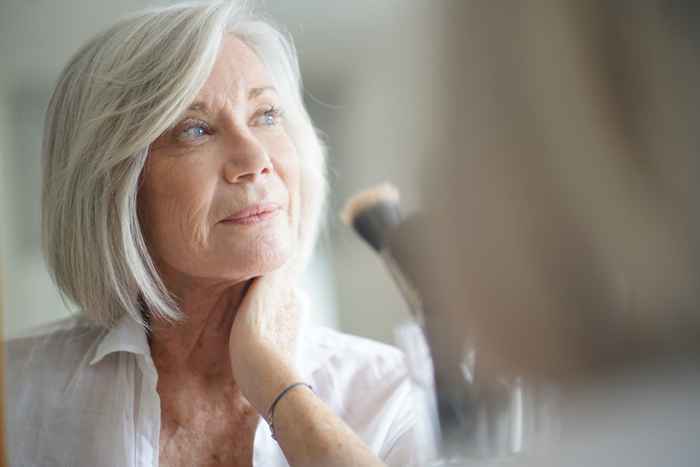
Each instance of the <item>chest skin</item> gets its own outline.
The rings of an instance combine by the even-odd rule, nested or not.
[[[223,385],[197,381],[171,381],[167,379],[160,379],[158,384],[161,401],[161,430],[159,442],[159,467],[220,467],[252,467],[253,441],[259,417],[255,410],[234,385],[228,384]]]

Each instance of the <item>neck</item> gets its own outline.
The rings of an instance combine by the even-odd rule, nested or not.
[[[248,285],[249,281],[234,283],[204,283],[197,281],[183,281],[179,284],[166,280],[170,291],[178,298],[179,307],[184,317],[180,321],[170,322],[153,317],[151,321],[150,345],[152,357],[160,376],[203,377],[210,381],[216,380],[233,381],[228,350],[228,343],[230,331],[238,307]]]

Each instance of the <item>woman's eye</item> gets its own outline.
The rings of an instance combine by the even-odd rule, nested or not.
[[[190,128],[184,132],[186,136],[194,138],[203,136],[207,133],[206,132],[202,127],[192,127],[194,128]]]
[[[186,141],[190,141],[195,140],[202,138],[206,136],[210,133],[208,127],[204,124],[200,123],[196,123],[183,129],[178,135],[178,139]]]
[[[271,106],[262,112],[255,116],[254,121],[254,126],[275,126],[280,124],[282,118],[283,112],[278,108],[274,106]]]

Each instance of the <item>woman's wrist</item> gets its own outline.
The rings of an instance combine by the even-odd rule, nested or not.
[[[274,421],[275,438],[283,452],[289,464],[293,466],[318,467],[336,466],[341,467],[354,467],[360,465],[364,467],[386,467],[352,430],[319,398],[311,391],[303,388],[299,390],[292,390],[279,401],[275,410]]]
[[[266,417],[269,410],[276,397],[289,386],[303,380],[290,363],[275,353],[261,350],[250,353],[256,357],[248,359],[248,369],[234,368],[234,377],[237,381],[244,395],[262,417]]]

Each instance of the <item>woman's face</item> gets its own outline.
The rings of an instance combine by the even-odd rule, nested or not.
[[[139,195],[139,215],[151,255],[166,280],[174,275],[216,281],[237,282],[261,275],[282,265],[295,249],[299,207],[299,188],[300,166],[295,148],[285,129],[281,100],[266,69],[251,49],[233,35],[225,38],[213,70],[194,102],[173,128],[162,135],[152,144],[143,174]]]

